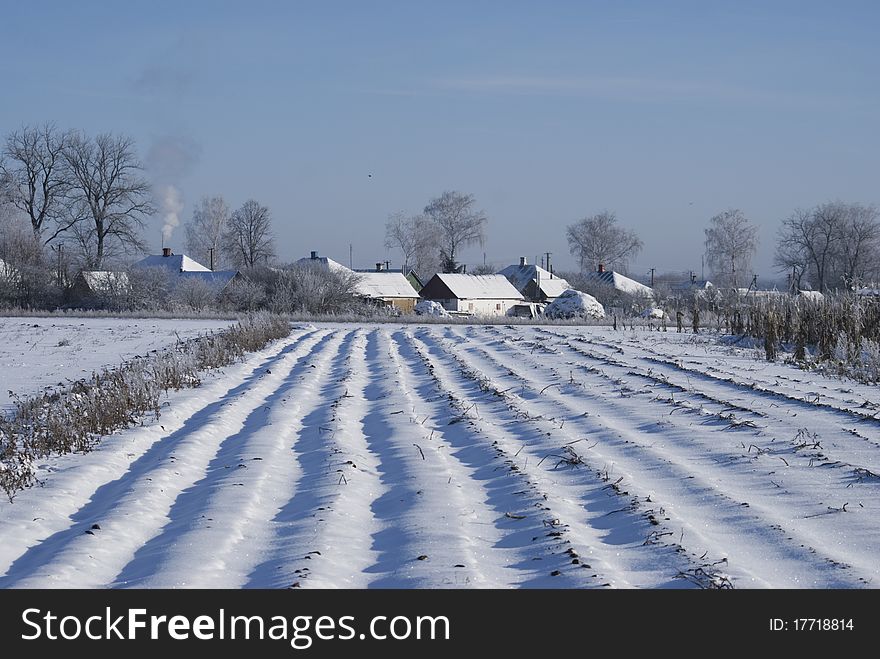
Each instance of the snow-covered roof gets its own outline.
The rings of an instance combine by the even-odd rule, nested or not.
[[[234,279],[238,272],[233,270],[217,271],[212,271],[183,271],[178,274],[177,284],[183,281],[192,280],[200,280],[219,290],[223,289]]]
[[[395,298],[419,298],[418,294],[405,276],[401,272],[379,271],[371,272],[358,272],[359,281],[356,287],[359,294],[365,297],[380,299]]]
[[[520,293],[505,276],[499,274],[491,275],[479,275],[438,273],[434,275],[454,294],[457,299],[524,299]]]
[[[556,298],[564,291],[572,287],[565,279],[552,274],[547,270],[536,265],[511,265],[499,271],[498,274],[505,276],[520,293],[524,291],[528,283],[537,279],[541,290],[547,298]]]
[[[129,286],[129,279],[128,274],[124,272],[106,271],[81,271],[81,275],[84,281],[90,290],[97,292],[105,292],[122,289],[127,289]]]
[[[169,256],[159,255],[150,255],[132,265],[133,268],[141,268],[162,267],[176,273],[185,272],[210,272],[210,269],[202,265],[193,259],[183,254],[173,254]]]
[[[799,296],[811,301],[815,302],[819,302],[824,299],[824,295],[820,291],[808,290],[799,290],[798,293]]]
[[[638,297],[653,297],[653,289],[619,273],[614,271],[607,270],[602,272],[594,271],[588,274],[590,279],[612,286],[617,290]]]
[[[301,258],[294,263],[297,265],[310,265],[323,267],[333,271],[351,271],[350,269],[338,262],[328,257],[318,256],[313,258],[309,257]]]

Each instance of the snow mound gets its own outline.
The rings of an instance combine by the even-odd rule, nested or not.
[[[592,296],[573,289],[567,289],[545,308],[544,314],[548,318],[574,318],[578,317],[605,318],[605,311],[601,304]]]
[[[663,309],[657,308],[648,308],[641,312],[640,315],[641,318],[652,319],[661,319],[667,318],[666,314]]]
[[[441,304],[430,300],[423,300],[415,305],[414,310],[417,315],[444,316],[448,316],[448,313]]]

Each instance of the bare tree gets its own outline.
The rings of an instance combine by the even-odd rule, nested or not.
[[[59,131],[53,124],[48,123],[38,127],[25,127],[10,134],[7,138],[0,159],[0,185],[7,200],[29,218],[34,236],[41,244],[47,244],[69,229],[76,219],[70,212],[68,193],[71,187],[69,172],[64,156],[70,137],[69,133]]]
[[[65,160],[70,171],[76,208],[77,219],[88,225],[88,230],[78,231],[78,242],[91,248],[83,254],[87,257],[87,267],[101,269],[109,252],[117,248],[124,251],[143,250],[144,244],[140,235],[145,219],[155,211],[151,198],[150,186],[141,175],[143,168],[137,157],[133,140],[127,137],[102,134],[92,140],[81,134],[73,134],[64,150]]]
[[[192,217],[185,227],[187,252],[197,260],[206,264],[213,262],[213,269],[223,269],[228,259],[223,249],[223,237],[230,219],[230,208],[222,196],[203,197],[193,211]]]
[[[878,264],[880,257],[880,220],[876,207],[835,201],[826,203],[809,210],[797,209],[790,217],[784,220],[780,229],[775,262],[778,268],[793,275],[793,285],[800,287],[802,278],[806,277],[818,290],[825,291],[840,286],[850,287],[857,282],[879,275]]]
[[[729,209],[710,218],[710,226],[705,229],[705,254],[713,276],[718,284],[735,288],[743,281],[743,276],[749,277],[751,270],[751,261],[758,247],[758,228],[747,219],[740,209]]]
[[[595,215],[581,219],[567,227],[567,237],[571,254],[577,257],[582,271],[596,268],[600,263],[611,269],[626,271],[629,260],[635,257],[642,249],[643,243],[633,231],[617,226],[617,219],[613,212],[603,211]]]
[[[251,199],[245,202],[239,209],[234,212],[229,220],[224,242],[230,260],[239,267],[252,268],[259,264],[268,263],[275,255],[274,241],[271,229],[271,216],[268,208]]]
[[[389,249],[398,249],[403,257],[403,265],[404,271],[413,270],[421,276],[430,277],[440,269],[439,249],[440,239],[439,231],[434,222],[424,215],[418,215],[408,216],[402,212],[391,214],[386,224],[386,233],[385,246]]]
[[[830,203],[810,210],[796,209],[789,218],[784,220],[780,229],[775,262],[779,269],[792,272],[795,285],[800,288],[802,279],[805,274],[819,291],[826,291],[832,282],[830,276],[841,233],[840,229],[843,219],[840,209]]]
[[[880,274],[880,215],[874,205],[847,204],[846,219],[843,226],[838,257],[840,277],[846,285],[873,280]]]
[[[442,195],[432,200],[424,209],[424,213],[435,225],[439,231],[443,269],[448,272],[455,271],[458,267],[457,259],[460,249],[472,244],[485,244],[485,229],[489,219],[484,211],[476,209],[476,201],[473,195],[452,191],[445,191]]]

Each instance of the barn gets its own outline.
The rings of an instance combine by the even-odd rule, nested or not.
[[[475,315],[494,316],[503,316],[515,305],[524,301],[523,295],[515,288],[505,276],[499,274],[491,275],[478,275],[439,273],[431,278],[419,293],[422,299],[436,302],[449,312],[455,312]]]

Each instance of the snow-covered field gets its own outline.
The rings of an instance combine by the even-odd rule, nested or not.
[[[126,359],[171,345],[178,339],[190,338],[227,327],[232,321],[211,320],[31,317],[0,317],[0,413],[10,410],[13,403],[8,391],[20,396],[32,395],[47,387],[52,387],[88,376],[94,371],[107,366],[113,366]]]
[[[107,438],[94,453],[47,460],[40,470],[44,484],[0,505],[0,587],[688,587],[729,584],[739,587],[868,587],[880,585],[880,435],[878,390],[757,361],[753,350],[724,347],[714,337],[567,327],[299,325],[290,336],[193,390],[175,393],[160,420]]]

